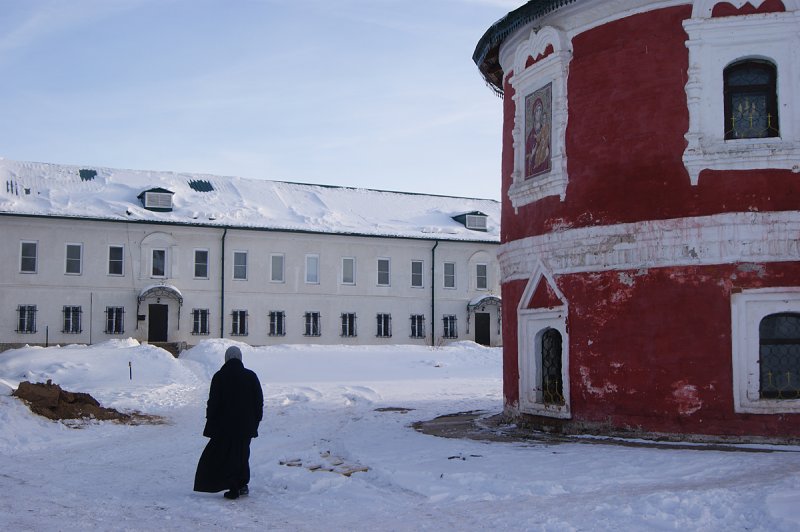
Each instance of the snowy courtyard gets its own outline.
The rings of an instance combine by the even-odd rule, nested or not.
[[[127,339],[91,346],[24,348],[0,353],[0,528],[7,530],[324,530],[710,530],[797,530],[800,525],[800,446],[741,446],[735,451],[675,449],[586,443],[494,442],[442,438],[419,433],[410,426],[412,422],[463,411],[502,411],[501,351],[465,342],[442,348],[410,346],[377,347],[293,346],[254,348],[241,344],[245,366],[257,372],[264,389],[265,411],[259,437],[252,442],[250,495],[231,502],[220,495],[192,492],[195,467],[207,440],[201,436],[210,377],[222,365],[224,349],[234,342],[209,339],[175,359],[163,350]],[[49,379],[68,391],[90,392],[103,406],[165,417],[166,424],[124,425],[111,422],[86,423],[77,427],[36,416],[10,392],[22,381],[43,382]]]

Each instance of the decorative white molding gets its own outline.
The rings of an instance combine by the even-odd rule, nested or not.
[[[732,324],[732,347],[734,410],[739,413],[767,414],[790,413],[800,413],[800,399],[760,399],[760,378],[759,361],[760,345],[759,327],[763,318],[771,314],[786,312],[800,312],[800,287],[773,288],[746,290],[731,296]]]
[[[757,8],[761,6],[765,0],[695,0],[693,7],[692,14],[692,19],[706,19],[711,18],[713,9],[717,4],[725,2],[730,4],[740,10],[744,5],[748,3]],[[797,0],[782,0],[786,11],[796,11],[800,2]]]
[[[503,282],[528,279],[540,263],[546,263],[554,274],[640,269],[660,267],[728,264],[738,262],[777,262],[800,261],[800,210],[766,213],[754,212],[730,213],[705,216],[559,230],[551,233],[513,241],[501,246],[498,254]]]
[[[571,418],[569,366],[569,340],[566,319],[568,312],[567,300],[557,287],[551,274],[540,260],[533,270],[517,309],[518,328],[519,411],[523,413],[563,419]],[[561,369],[562,389],[564,404],[548,404],[544,402],[541,383],[542,379],[542,335],[549,329],[556,329],[562,337]],[[545,309],[533,309],[527,308],[539,284],[544,279],[563,304],[557,307]]]
[[[700,172],[705,169],[723,170],[778,169],[800,170],[800,51],[800,11],[796,11],[799,0],[784,0],[788,12],[710,18],[713,7],[718,2],[711,0],[698,0],[693,7],[693,18],[682,23],[689,37],[686,43],[689,53],[688,79],[685,87],[689,117],[689,126],[685,137],[688,143],[683,155],[683,161],[693,185],[698,183]],[[766,59],[775,64],[778,74],[777,79],[780,137],[770,138],[724,140],[724,123],[723,70],[734,61],[749,58]],[[747,1],[736,0],[731,2],[740,8]]]
[[[568,66],[572,55],[570,42],[565,33],[553,27],[548,26],[536,31],[532,30],[528,39],[520,43],[515,50],[513,65],[514,74],[509,81],[514,89],[515,116],[513,130],[514,168],[512,176],[512,183],[508,191],[508,196],[514,208],[532,203],[544,197],[558,195],[563,202],[565,197],[568,179],[567,172],[567,159],[565,151],[565,137],[568,114],[567,109],[567,84]],[[525,97],[548,84],[552,84],[551,169],[548,173],[525,180]],[[528,67],[525,66],[529,57],[536,59],[543,54],[550,46],[554,51]]]

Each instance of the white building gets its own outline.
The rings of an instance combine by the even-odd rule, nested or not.
[[[0,258],[0,349],[25,344],[90,344],[127,336],[143,341],[193,345],[206,337],[234,338],[255,345],[278,343],[429,344],[471,340],[488,345],[501,345],[500,305],[496,251],[499,244],[499,203],[492,200],[437,196],[180,173],[136,171],[19,162],[0,159],[0,241],[5,252]]]

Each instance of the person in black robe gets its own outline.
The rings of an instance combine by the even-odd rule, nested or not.
[[[214,493],[228,489],[224,496],[230,500],[249,493],[248,485],[250,478],[249,460],[251,439],[258,436],[257,430],[263,415],[263,394],[257,374],[243,366],[241,350],[234,345],[226,349],[224,366],[212,377],[206,413],[206,424],[202,435],[210,439],[201,456],[197,468],[194,485],[194,491]]]

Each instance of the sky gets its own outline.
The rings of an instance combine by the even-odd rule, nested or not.
[[[525,2],[519,0],[0,0],[0,117],[0,157],[17,160],[143,170],[162,170],[496,199],[500,198],[500,169],[502,102],[485,84],[471,59],[476,43],[492,23]]]

